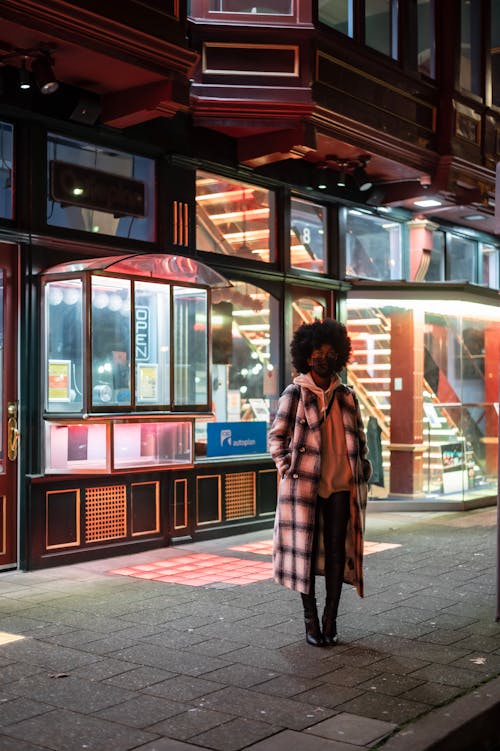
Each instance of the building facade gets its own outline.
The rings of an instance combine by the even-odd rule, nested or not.
[[[500,11],[493,1],[437,0],[268,0],[261,5],[241,0],[139,0],[72,3],[4,0],[0,13],[0,286],[1,371],[0,568],[32,568],[161,546],[273,525],[278,476],[267,452],[267,433],[281,392],[292,376],[288,344],[298,324],[331,315],[346,322],[353,344],[353,360],[345,376],[359,394],[375,471],[370,502],[461,508],[495,500],[498,465],[500,230],[496,193],[496,169],[500,140]]]

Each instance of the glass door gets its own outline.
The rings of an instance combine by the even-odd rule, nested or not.
[[[17,458],[19,441],[18,422],[17,377],[17,308],[15,301],[17,285],[16,246],[0,242],[0,418],[2,428],[0,432],[0,568],[13,566],[17,559]]]

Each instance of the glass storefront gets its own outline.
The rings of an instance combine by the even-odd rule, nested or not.
[[[500,309],[496,306],[458,300],[399,300],[396,294],[391,298],[351,296],[347,303],[349,332],[353,343],[353,359],[348,372],[350,381],[359,395],[366,425],[376,425],[381,434],[382,450],[383,491],[377,493],[390,497],[465,497],[485,495],[496,492],[498,431],[498,384],[500,360]]]

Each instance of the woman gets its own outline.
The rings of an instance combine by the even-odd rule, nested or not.
[[[291,343],[292,365],[301,374],[283,391],[270,435],[270,451],[281,477],[274,531],[273,552],[274,579],[279,583],[301,593],[304,610],[306,641],[313,646],[334,645],[338,641],[336,621],[343,581],[355,586],[359,595],[363,597],[363,535],[368,481],[371,475],[371,465],[367,458],[366,439],[358,402],[353,389],[342,384],[338,375],[348,362],[351,352],[351,343],[344,325],[337,321],[329,319],[299,326]],[[315,574],[325,575],[326,601],[320,628],[315,595]]]

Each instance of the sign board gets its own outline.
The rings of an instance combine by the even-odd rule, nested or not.
[[[207,456],[234,456],[255,453],[265,453],[267,449],[267,422],[248,421],[246,422],[220,422],[207,424]]]
[[[113,214],[115,217],[126,216],[145,217],[145,186],[144,182],[119,175],[60,161],[50,161],[50,192],[52,200],[59,202],[63,205],[77,206]]]

